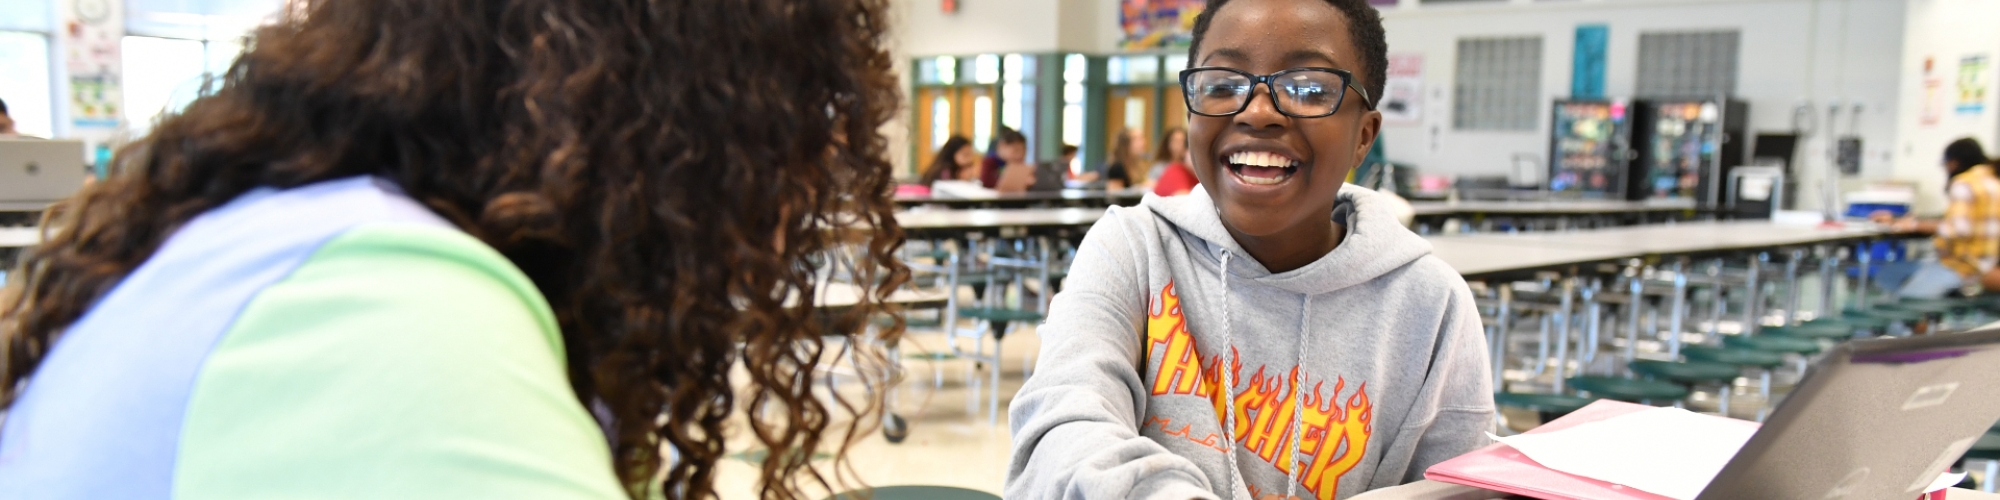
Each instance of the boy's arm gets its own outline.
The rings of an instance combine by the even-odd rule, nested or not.
[[[1435,416],[1427,422],[1415,421],[1416,427],[1404,429],[1404,434],[1416,438],[1416,446],[1401,480],[1405,483],[1422,480],[1424,471],[1433,465],[1490,444],[1490,440],[1485,434],[1493,424],[1495,412],[1488,347],[1478,311],[1468,287],[1458,282],[1447,305],[1430,368],[1420,401],[1435,402]]]
[[[1115,212],[1095,224],[1080,247],[1065,289],[1055,297],[1047,322],[1037,330],[1043,344],[1035,373],[1017,394],[1009,409],[1014,443],[1006,487],[1007,498],[1066,499],[1103,498],[1170,499],[1215,498],[1204,474],[1192,461],[1175,454],[1137,432],[1146,394],[1138,371],[1143,322],[1145,282],[1133,272],[1144,257],[1132,243],[1138,232],[1127,230]]]

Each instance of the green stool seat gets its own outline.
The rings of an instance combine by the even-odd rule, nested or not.
[[[1893,304],[1900,308],[1921,312],[1937,314],[1949,313],[1953,311],[1970,308],[1972,304],[1962,300],[1954,299],[1933,299],[1905,298]]]
[[[992,282],[995,277],[993,272],[981,271],[971,272],[961,271],[958,276],[957,283],[961,285],[982,284],[986,284]]]
[[[866,491],[851,491],[830,497],[826,500],[859,500],[866,498],[877,500],[1001,500],[1000,496],[980,491],[955,487],[910,485],[876,487]]]
[[[1494,400],[1497,405],[1553,414],[1567,414],[1588,405],[1597,399],[1555,394],[1525,393],[1495,393]]]
[[[937,318],[906,318],[905,329],[930,329],[942,327],[942,320]],[[885,328],[893,325],[893,318],[882,316],[871,318],[871,323],[876,326]]]
[[[1872,330],[1872,332],[1882,332],[1882,328],[1888,328],[1889,320],[1882,320],[1882,318],[1870,318],[1856,314],[1856,316],[1842,316],[1842,318],[1820,318],[1805,323],[1809,326],[1818,326],[1818,324],[1845,324],[1857,330]]]
[[[1725,347],[1739,348],[1782,353],[1813,354],[1819,352],[1821,347],[1818,341],[1807,338],[1767,335],[1747,336],[1736,335],[1723,337]]]
[[[1877,306],[1865,311],[1849,309],[1843,312],[1843,316],[1856,316],[1868,318],[1874,318],[1898,322],[1918,322],[1924,319],[1925,313],[1899,308],[1892,305],[1886,306]]]
[[[908,258],[915,259],[932,259],[940,261],[948,259],[952,253],[948,250],[931,250],[933,251],[915,252],[908,253]]]
[[[1690,360],[1725,363],[1745,367],[1751,367],[1767,369],[1778,367],[1784,364],[1784,358],[1780,353],[1760,350],[1739,348],[1727,348],[1707,346],[1688,346],[1681,349],[1681,354]]]
[[[1833,322],[1821,323],[1810,323],[1788,327],[1766,327],[1760,330],[1761,335],[1808,339],[1820,339],[1839,340],[1851,338],[1858,328],[1853,325]]]
[[[1035,321],[1040,321],[1045,317],[1042,313],[1030,310],[999,308],[962,308],[957,311],[960,318],[998,322]]]
[[[1588,392],[1594,395],[1618,400],[1636,402],[1648,400],[1672,400],[1687,397],[1689,389],[1681,385],[1662,381],[1615,377],[1593,376],[1578,376],[1568,379],[1569,384],[1575,389]]]
[[[1741,367],[1732,364],[1702,361],[1679,362],[1655,360],[1634,360],[1627,365],[1636,373],[1660,379],[1683,383],[1720,382],[1726,383],[1732,381],[1741,375]]]

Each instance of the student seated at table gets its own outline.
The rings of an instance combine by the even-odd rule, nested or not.
[[[887,141],[877,133],[900,103],[888,51],[887,0],[304,0],[253,33],[215,91],[165,119],[115,158],[114,174],[47,212],[48,238],[20,263],[1,292],[0,497],[51,499],[306,498],[624,499],[716,497],[715,471],[727,450],[755,448],[782,458],[835,450],[835,460],[768,460],[754,474],[762,498],[805,498],[844,466],[847,421],[871,422],[866,400],[823,400],[813,358],[827,341],[861,348],[873,344],[825,325],[814,308],[814,260],[858,238],[860,283],[880,283],[863,302],[877,303],[908,276],[898,260]],[[869,384],[886,384],[885,375],[863,370]],[[837,237],[825,224],[852,220]]]
[[[1075,145],[1065,144],[1061,147],[1061,154],[1057,160],[1040,162],[1036,164],[1033,182],[1029,188],[1030,191],[1060,191],[1065,189],[1067,182],[1071,177],[1070,166],[1075,158],[1078,149]]]
[[[999,193],[1024,193],[1035,183],[1036,167],[1026,161],[1027,142],[1024,135],[1009,127],[1001,127],[996,136],[995,148],[1001,161],[999,177],[992,188]]]
[[[1881,265],[1873,276],[1877,285],[1902,297],[1923,298],[1940,298],[1953,291],[1970,290],[1976,292],[1984,275],[1995,269],[1996,260],[2000,260],[2000,178],[1996,178],[1993,167],[1978,141],[1964,137],[1947,146],[1942,163],[1948,179],[1947,192],[1949,200],[1944,217],[1940,220],[1923,220],[1913,217],[1896,218],[1887,212],[1871,213],[1871,220],[1889,225],[1892,232],[1932,234],[1938,260],[1892,262]]]
[[[1430,244],[1401,226],[1371,190],[1341,188],[1348,171],[1363,160],[1382,123],[1371,101],[1383,89],[1387,46],[1380,16],[1365,0],[1216,0],[1197,18],[1182,86],[1188,104],[1190,164],[1202,187],[1185,196],[1149,199],[1135,208],[1112,208],[1088,233],[1038,335],[1044,340],[1037,367],[1010,408],[1014,448],[1006,488],[1008,498],[1340,498],[1421,479],[1426,467],[1485,445],[1494,410],[1485,340],[1472,294],[1454,270],[1429,254]]]
[[[1138,187],[1143,187],[1148,185],[1142,165],[1147,146],[1144,130],[1136,128],[1123,129],[1116,137],[1107,153],[1108,161],[1102,171],[1106,189],[1115,191]]]
[[[1200,182],[1187,164],[1187,132],[1177,127],[1168,130],[1161,143],[1154,159],[1162,172],[1154,185],[1154,193],[1161,196],[1177,196],[1187,194]]]
[[[939,180],[974,181],[978,179],[981,155],[972,145],[971,140],[959,135],[951,135],[939,149],[920,177],[920,182],[924,187],[929,187]]]

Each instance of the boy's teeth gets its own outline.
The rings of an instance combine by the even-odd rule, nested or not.
[[[1288,167],[1293,165],[1291,160],[1275,153],[1251,151],[1235,153],[1230,158],[1231,163],[1247,166],[1274,167]]]

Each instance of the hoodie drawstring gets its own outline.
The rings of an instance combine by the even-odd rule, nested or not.
[[[1235,492],[1244,489],[1244,483],[1237,460],[1235,438],[1233,434],[1236,421],[1233,403],[1235,398],[1232,361],[1229,357],[1229,352],[1233,345],[1233,339],[1230,314],[1228,286],[1229,266],[1232,254],[1225,248],[1221,256],[1221,264],[1219,275],[1221,282],[1219,302],[1222,310],[1223,343],[1219,352],[1222,362],[1219,366],[1222,373],[1225,400],[1223,406],[1225,417],[1225,427],[1223,435],[1228,443],[1226,451],[1232,483],[1231,496],[1235,498]]]
[[[1295,368],[1302,375],[1297,379],[1289,381],[1293,385],[1295,404],[1290,444],[1290,451],[1286,456],[1291,462],[1288,475],[1286,499],[1295,498],[1300,467],[1298,457],[1301,445],[1303,428],[1302,417],[1305,405],[1303,391],[1301,387],[1303,380],[1303,366],[1305,362],[1307,341],[1311,331],[1310,324],[1312,296],[1308,294],[1303,294],[1301,321],[1296,357]]]
[[[1218,302],[1222,310],[1223,345],[1220,354],[1224,358],[1221,367],[1224,390],[1225,427],[1223,434],[1228,444],[1226,451],[1232,483],[1232,498],[1235,492],[1244,488],[1244,482],[1236,456],[1236,441],[1233,435],[1236,424],[1235,398],[1232,360],[1227,357],[1233,346],[1233,333],[1229,303],[1229,264],[1233,254],[1226,249],[1222,251],[1219,276],[1222,286]],[[1287,384],[1293,384],[1294,398],[1294,407],[1290,433],[1289,451],[1285,456],[1289,461],[1286,499],[1296,497],[1299,472],[1299,461],[1297,457],[1301,447],[1303,427],[1302,417],[1305,405],[1304,393],[1299,387],[1301,380],[1287,380]],[[1312,298],[1310,294],[1303,294],[1300,331],[1297,346],[1295,370],[1302,374],[1306,355],[1307,340],[1311,331],[1310,324]]]

